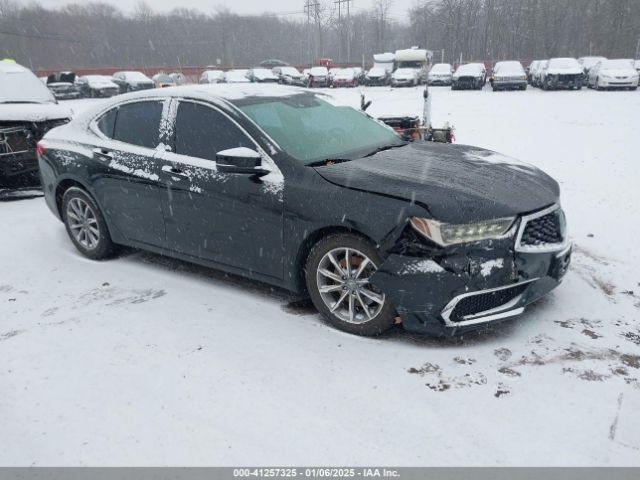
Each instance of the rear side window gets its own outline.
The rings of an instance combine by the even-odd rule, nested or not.
[[[115,124],[117,113],[118,108],[114,108],[103,114],[97,122],[97,127],[103,134],[109,138],[113,138]]]
[[[119,106],[115,123],[113,138],[122,142],[154,149],[159,143],[159,128],[162,114],[163,106],[162,102],[154,101],[146,101],[144,102],[132,103]]]
[[[244,147],[255,149],[255,144],[232,122],[228,118],[218,111],[206,106],[189,102],[181,102],[178,108],[175,129],[175,153],[210,160],[216,160],[216,153],[229,148]]]

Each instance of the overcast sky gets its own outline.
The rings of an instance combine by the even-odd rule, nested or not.
[[[176,7],[196,8],[206,13],[210,13],[221,7],[225,7],[233,12],[243,14],[258,14],[266,11],[273,12],[291,12],[302,11],[305,0],[279,0],[268,2],[261,0],[236,0],[232,2],[216,0],[146,0],[155,10],[168,11]],[[399,21],[405,21],[408,8],[414,4],[416,0],[393,0],[393,8],[390,16]],[[112,4],[127,12],[132,11],[136,4],[137,0],[101,0],[102,2]],[[46,7],[59,7],[69,3],[83,3],[78,1],[68,0],[37,0],[40,4]],[[353,10],[369,9],[372,5],[374,0],[353,0],[351,5]]]

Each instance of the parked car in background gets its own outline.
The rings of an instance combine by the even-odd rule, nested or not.
[[[536,66],[535,70],[531,70],[533,71],[531,81],[533,86],[536,87],[541,88],[543,79],[544,78],[544,74],[548,65],[548,60],[541,60]]]
[[[70,240],[80,254],[94,260],[109,258],[119,245],[148,250],[257,280],[309,298],[332,326],[353,334],[377,335],[393,327],[399,315],[404,329],[432,335],[459,335],[521,314],[524,308],[559,285],[572,256],[557,182],[537,168],[474,146],[404,141],[391,129],[354,108],[336,105],[324,95],[291,87],[267,88],[261,85],[219,86],[154,90],[117,97],[81,113],[72,123],[51,131],[38,145],[46,205],[64,224]],[[102,267],[98,264],[83,267],[94,272]]]
[[[177,86],[188,84],[186,76],[182,73],[180,72],[173,72],[168,75]]]
[[[634,67],[638,72],[639,74],[640,72],[640,60],[635,60],[634,63]]]
[[[355,78],[356,78],[358,84],[363,84],[364,82],[365,77],[366,73],[362,67],[349,67],[352,68],[355,74]]]
[[[287,85],[304,86],[305,82],[302,72],[301,74],[295,67],[289,66],[280,66],[272,68],[272,72],[279,78],[279,83]]]
[[[598,56],[586,56],[578,58],[578,63],[582,66],[583,70],[583,86],[587,86],[589,77],[589,72],[592,67],[601,62],[606,60],[606,57]]]
[[[332,79],[332,87],[354,87],[358,85],[358,81],[355,70],[352,68],[343,68],[335,73]]]
[[[271,69],[260,67],[256,67],[251,69],[248,73],[248,77],[251,82],[258,83],[279,83],[279,77],[273,73]]]
[[[91,98],[110,97],[119,94],[120,92],[119,86],[112,81],[112,77],[103,75],[85,75],[78,78],[76,83],[80,89],[82,97]]]
[[[151,77],[154,83],[156,88],[163,88],[177,86],[174,80],[169,74],[163,73],[159,73]]]
[[[447,63],[437,63],[432,66],[428,74],[427,79],[427,84],[436,86],[437,85],[450,86],[452,82],[452,68],[451,64]]]
[[[583,83],[583,68],[575,58],[554,58],[550,59],[544,72],[541,86],[545,90],[570,89],[581,90]]]
[[[225,83],[225,75],[224,71],[220,70],[206,70],[200,75],[199,83],[204,84],[208,84]]]
[[[48,88],[54,95],[57,100],[64,100],[77,99],[81,97],[81,93],[79,88],[76,84],[76,74],[73,72],[60,72],[49,75],[46,82]]]
[[[373,57],[374,61],[373,66],[365,75],[364,84],[372,86],[380,86],[389,85],[391,81],[391,76],[393,72],[395,56],[393,53],[383,53],[381,54],[374,54]]]
[[[151,89],[155,88],[155,84],[152,79],[151,79],[141,72],[135,71],[120,71],[113,74],[113,82],[117,84],[120,89],[120,93],[124,93],[141,90]]]
[[[453,75],[451,89],[454,90],[473,89],[478,90],[482,89],[485,83],[486,71],[484,64],[480,63],[469,63],[458,67],[456,71]]]
[[[535,60],[531,62],[526,71],[527,73],[527,78],[529,85],[530,85],[534,86],[533,79],[533,78],[538,67],[542,61],[543,60]]]
[[[391,86],[396,87],[408,87],[415,86],[419,85],[420,81],[420,71],[414,68],[397,68],[393,73],[391,77]]]
[[[493,91],[506,90],[526,90],[527,86],[527,76],[522,64],[518,61],[502,61],[496,63],[493,68],[491,79],[491,83]]]
[[[599,90],[620,89],[637,90],[639,81],[639,73],[635,68],[634,59],[612,59],[602,61],[591,68],[589,72],[588,86]]]
[[[329,72],[327,68],[323,66],[316,66],[309,69],[309,74],[307,80],[307,86],[311,88],[316,87],[329,87],[330,85]]]
[[[427,50],[414,47],[413,48],[401,50],[396,50],[394,55],[395,59],[396,69],[400,69],[406,72],[408,69],[414,70],[419,84],[426,83],[429,70],[429,66],[431,61],[431,52]],[[403,77],[407,77],[406,73]]]
[[[71,110],[58,104],[51,90],[28,69],[12,61],[0,61],[0,187],[19,186],[30,186],[38,184],[38,166],[36,154],[36,144],[46,132],[55,127],[68,122],[72,114]]]
[[[250,83],[248,76],[250,70],[244,69],[233,69],[226,72],[225,77],[226,83]]]

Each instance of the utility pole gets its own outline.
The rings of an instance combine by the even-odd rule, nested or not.
[[[350,4],[352,0],[334,0],[334,4],[338,4],[338,15],[339,33],[340,31],[339,40],[339,48],[338,61],[341,62],[342,60],[342,46],[344,27],[342,20],[341,7],[343,3],[346,3],[347,19],[347,34],[346,39],[347,63],[350,63]]]
[[[307,15],[307,58],[309,63],[309,67],[313,67],[313,61],[311,51],[311,15],[311,8],[313,7],[315,10],[316,19],[317,17],[319,4],[317,1],[309,0],[305,0],[304,9]]]
[[[636,46],[635,59],[638,60],[640,59],[640,38],[639,36],[638,41]]]

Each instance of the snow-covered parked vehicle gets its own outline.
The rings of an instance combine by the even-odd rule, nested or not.
[[[309,69],[307,80],[307,86],[311,88],[316,87],[330,87],[330,80],[329,71],[326,67],[322,66],[316,66]]]
[[[112,81],[112,77],[104,75],[85,75],[87,76],[82,76],[77,79],[77,85],[79,86],[82,96],[86,98],[95,98],[110,97],[119,94],[120,92],[119,86]]]
[[[49,89],[57,100],[71,100],[81,98],[81,93],[76,81],[77,77],[75,73],[66,71],[68,72],[61,72],[50,74],[47,78],[46,84]]]
[[[396,70],[401,70],[405,72],[408,70],[415,70],[418,84],[422,84],[426,83],[430,65],[432,54],[429,50],[413,47],[409,49],[397,50],[394,55]]]
[[[271,69],[260,67],[256,67],[249,70],[248,75],[249,81],[256,83],[279,83],[279,77],[273,73]]]
[[[411,86],[415,86],[419,85],[420,81],[420,71],[414,68],[397,68],[393,73],[391,79],[391,86],[396,87]]]
[[[386,52],[388,53],[376,54],[373,55],[374,62],[372,68],[365,74],[365,84],[371,86],[384,86],[390,84],[392,72],[394,67],[395,54]]]
[[[544,72],[542,79],[541,86],[544,90],[571,89],[580,90],[583,85],[584,72],[583,68],[575,58],[553,58],[549,60]]]
[[[272,69],[273,73],[278,77],[281,84],[287,85],[304,86],[305,84],[305,80],[303,74],[298,71],[295,67],[289,66],[279,66]]]
[[[358,85],[358,80],[356,72],[353,68],[343,68],[336,72],[332,78],[331,83],[331,87],[354,87]]]
[[[637,90],[639,82],[639,73],[635,68],[634,59],[612,59],[610,60],[605,60],[592,67],[589,72],[588,86],[598,90],[613,89],[620,89]]]
[[[534,86],[534,79],[535,73],[538,69],[543,60],[533,60],[529,65],[526,70],[527,76],[527,80],[529,85]]]
[[[522,65],[519,61],[500,61],[495,64],[493,70],[490,82],[493,89],[493,91],[504,90],[526,90],[528,82],[527,79],[527,75]]]
[[[469,89],[478,90],[482,89],[485,84],[486,74],[486,70],[484,64],[480,63],[471,63],[459,66],[453,75],[451,87],[452,90],[458,90]]]
[[[155,84],[154,81],[141,72],[135,71],[121,71],[113,74],[112,81],[118,85],[121,93],[124,93],[155,88]]]
[[[250,79],[248,78],[249,70],[245,69],[234,69],[227,71],[225,75],[225,79],[226,83],[249,83]]]
[[[530,70],[531,82],[532,86],[540,88],[542,87],[542,83],[546,69],[548,65],[548,60],[540,60],[536,66]]]
[[[38,183],[38,166],[36,154],[36,144],[48,130],[70,121],[72,111],[58,104],[51,91],[27,68],[12,62],[0,61],[0,186],[17,185],[32,185]]]
[[[224,71],[220,70],[206,70],[200,75],[199,83],[203,84],[207,84],[224,83],[225,81],[225,75]]]
[[[331,325],[351,333],[375,336],[401,321],[405,329],[436,335],[453,335],[516,316],[530,304],[557,286],[568,268],[571,250],[566,233],[558,183],[535,167],[478,147],[422,142],[404,142],[392,129],[356,110],[316,92],[283,86],[245,85],[198,85],[134,93],[108,100],[80,114],[70,124],[53,130],[40,142],[38,148],[47,206],[64,222],[71,241],[82,254],[93,259],[107,258],[119,244],[149,250],[258,280],[310,298]]]
[[[447,63],[437,63],[432,66],[428,74],[427,79],[427,84],[431,86],[450,86],[452,82],[452,72],[453,70],[451,64]]]
[[[607,60],[607,57],[597,56],[584,56],[586,57],[581,57],[577,59],[578,63],[582,66],[583,70],[583,86],[588,86],[588,82],[591,68],[595,67],[599,63]]]

